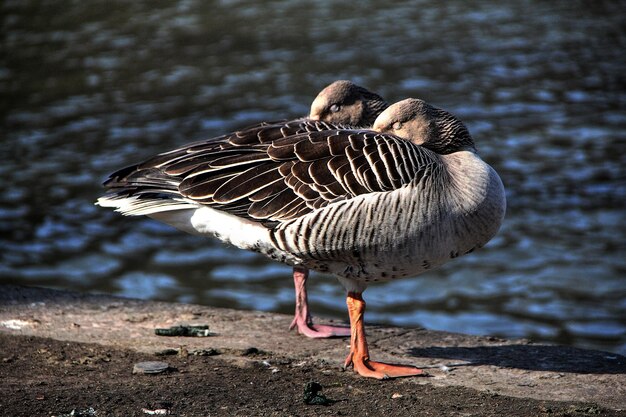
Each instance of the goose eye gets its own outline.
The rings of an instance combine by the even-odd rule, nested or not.
[[[400,121],[396,122],[392,126],[394,130],[398,130],[402,128],[402,122],[398,122]]]
[[[330,111],[334,113],[338,112],[340,110],[340,106],[336,104],[334,104],[330,107]]]

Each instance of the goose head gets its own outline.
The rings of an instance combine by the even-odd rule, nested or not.
[[[371,126],[376,118],[388,105],[383,98],[372,92],[347,80],[338,80],[325,87],[316,97],[311,106],[309,118],[316,120],[320,120],[335,124],[350,126]]]
[[[443,155],[464,150],[476,152],[473,140],[467,129],[461,121],[449,112],[433,106],[420,99],[409,98],[393,104],[380,114],[374,123],[372,129],[379,132],[398,136]]]

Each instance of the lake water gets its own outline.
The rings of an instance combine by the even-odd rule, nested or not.
[[[482,157],[500,173],[507,191],[508,212],[499,235],[483,249],[418,278],[371,286],[366,293],[368,321],[510,337],[529,337],[534,340],[603,349],[626,354],[626,78],[625,2],[544,1],[392,2],[170,1],[3,1],[3,55],[0,61],[1,129],[0,282],[44,286],[137,297],[289,313],[294,309],[291,268],[207,239],[189,236],[146,218],[127,218],[93,205],[103,180],[111,171],[193,140],[214,136],[254,122],[304,115],[317,91],[335,79],[351,79],[393,101],[416,96],[456,113],[469,127]],[[333,277],[315,274],[311,282],[312,311],[327,318],[347,319],[343,290]]]

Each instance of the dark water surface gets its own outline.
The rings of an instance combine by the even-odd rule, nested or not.
[[[507,189],[508,213],[500,233],[486,248],[420,277],[374,286],[367,290],[368,320],[480,334],[532,337],[537,340],[600,348],[626,354],[626,123],[625,2],[541,1],[394,2],[372,1],[345,4],[338,1],[293,2],[219,1],[5,1],[1,3],[3,52],[0,56],[1,132],[0,281],[288,313],[294,308],[290,268],[206,239],[189,236],[145,218],[126,218],[92,204],[101,192],[100,183],[111,171],[192,140],[213,136],[253,122],[306,114],[314,94],[334,79],[353,79],[393,101],[417,96],[455,113],[468,124],[483,158],[498,170]],[[332,277],[315,274],[311,287],[314,312],[329,317],[346,318],[343,290]]]

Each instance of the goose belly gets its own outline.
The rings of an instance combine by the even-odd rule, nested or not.
[[[240,248],[262,253],[280,261],[293,264],[299,262],[290,254],[279,251],[273,246],[268,229],[259,223],[236,216],[205,206],[196,208],[179,210],[166,211],[149,214],[151,218],[170,225],[185,232],[196,235],[215,237],[223,242]]]

